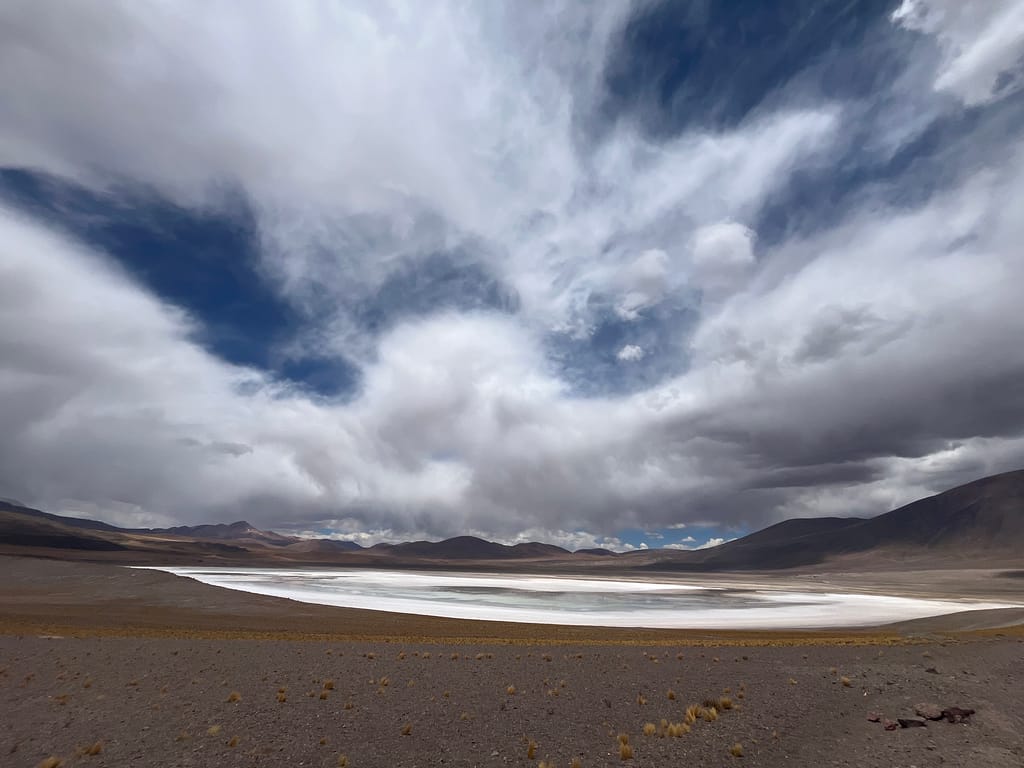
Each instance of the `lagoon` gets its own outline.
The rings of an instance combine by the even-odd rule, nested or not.
[[[588,626],[665,628],[750,629],[813,628],[868,626],[963,611],[1015,607],[1007,603],[929,599],[873,594],[795,591],[774,588],[771,584],[719,585],[712,576],[699,581],[613,579],[541,575],[351,569],[299,569],[204,567],[163,567],[159,569],[215,586],[318,604],[452,618]]]

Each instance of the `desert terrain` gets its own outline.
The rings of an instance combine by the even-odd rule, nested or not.
[[[750,632],[611,629],[461,621],[311,605],[211,587],[165,573],[94,564],[2,557],[0,596],[0,684],[6,704],[0,747],[4,765],[34,767],[53,757],[66,766],[204,766],[208,765],[407,766],[606,766],[728,765],[775,766],[1019,766],[1024,760],[1024,713],[1020,710],[1021,660],[1024,655],[1024,611],[949,617],[861,630]],[[970,579],[972,592],[986,596],[1019,589],[1019,578],[991,575]],[[964,723],[922,718],[951,708],[974,709]],[[624,760],[620,734],[627,738],[632,757]],[[695,722],[686,722],[690,706],[701,708]]]

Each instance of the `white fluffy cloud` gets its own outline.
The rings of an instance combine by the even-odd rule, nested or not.
[[[642,347],[630,344],[624,346],[618,351],[616,356],[620,361],[629,362],[638,361],[644,357],[644,351]]]
[[[910,29],[934,36],[942,51],[943,60],[934,82],[935,89],[952,93],[969,105],[977,105],[1006,96],[1020,88],[1024,81],[1024,5],[1014,0],[905,0],[893,13],[893,21]]]
[[[515,6],[251,3],[243,14],[232,4],[131,3],[92,7],[24,1],[0,7],[0,164],[55,174],[102,194],[124,184],[142,185],[187,207],[217,210],[224,187],[240,188],[255,207],[264,275],[310,322],[309,344],[328,356],[343,350],[362,367],[362,386],[347,403],[313,398],[254,370],[228,365],[197,345],[198,320],[148,293],[98,254],[41,221],[0,208],[0,495],[123,521],[205,520],[230,516],[302,531],[329,529],[358,541],[477,532],[512,543],[525,535],[568,545],[627,549],[614,532],[712,520],[745,527],[786,515],[878,512],[945,484],[1024,463],[1021,336],[1024,146],[1018,132],[993,154],[970,155],[935,194],[906,199],[869,190],[819,226],[766,240],[753,230],[763,205],[786,190],[796,170],[826,166],[850,137],[842,103],[780,102],[727,129],[690,128],[656,139],[625,118],[583,138],[579,123],[600,106],[600,69],[628,7],[555,4],[525,20]],[[632,330],[667,299],[686,305],[694,295],[692,333],[673,350],[680,372],[630,395],[583,398],[575,395],[545,351],[552,332],[587,339],[601,306]],[[517,314],[443,311],[398,322],[377,336],[359,335],[345,308],[381,284],[403,259],[467,247],[518,295]],[[1020,4],[1003,4],[971,21],[984,35],[960,39],[952,16],[922,15],[923,3],[907,3],[895,20],[938,38],[946,59],[934,85],[974,105],[991,101],[1017,43],[999,36],[1015,29]],[[655,359],[643,342],[623,338],[610,349],[633,371]]]

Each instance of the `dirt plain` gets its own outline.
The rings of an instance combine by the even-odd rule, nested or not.
[[[65,766],[337,766],[342,755],[350,766],[558,766],[699,766],[918,766],[1024,766],[1024,636],[1019,613],[930,620],[858,631],[716,632],[606,629],[460,621],[324,607],[218,589],[163,573],[78,563],[0,557],[0,765],[33,767],[54,756]],[[918,703],[977,710],[964,724],[940,721],[888,731],[867,717],[913,718]],[[698,719],[682,737],[663,736],[662,722],[683,723],[688,705],[709,705],[720,698],[716,720]],[[1002,579],[990,591],[976,583],[971,594],[1020,595],[1021,579]],[[618,734],[626,734],[634,756],[621,760]],[[739,743],[742,757],[729,753]]]

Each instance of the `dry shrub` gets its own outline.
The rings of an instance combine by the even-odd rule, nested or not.
[[[643,734],[646,736],[654,736],[657,731],[657,727],[653,722],[649,722],[643,725]]]
[[[324,690],[320,692],[319,697],[320,700],[327,700],[329,697],[329,692],[328,690]]]
[[[208,735],[213,736],[218,735],[221,731],[221,725],[214,725],[209,727],[207,731]]]
[[[506,689],[506,693],[511,696],[511,695],[515,695],[517,691],[515,687],[515,686],[510,684]]]
[[[527,758],[531,760],[535,759],[537,744],[533,740],[529,740],[527,746]]]
[[[734,704],[731,698],[727,696],[723,696],[718,699],[717,704],[717,708],[720,710],[729,710],[733,709]]]
[[[843,687],[851,687],[851,681],[849,677],[843,676],[840,681]]]
[[[406,723],[401,730],[401,735],[406,736],[411,735],[412,731],[412,727],[411,723]]]
[[[229,695],[227,699],[227,703],[236,703],[240,701],[242,697],[240,693],[236,691],[232,691]]]
[[[337,764],[337,768],[349,768],[349,761],[346,755],[338,755]]]
[[[743,748],[740,743],[736,743],[731,746],[729,750],[730,754],[734,757],[743,757]]]
[[[237,747],[239,742],[239,736],[233,736],[227,743],[227,747],[233,748]]]
[[[668,699],[670,700],[674,700],[676,699],[676,695],[674,691],[670,689],[669,689],[666,694]]]
[[[620,744],[619,753],[620,751],[620,759],[624,761],[629,760],[633,758],[633,751],[632,747],[628,744]]]
[[[333,690],[335,686],[333,679],[329,679],[324,681],[323,686],[324,690]]]
[[[63,764],[62,759],[52,756],[47,758],[40,762],[38,768],[60,768]]]

